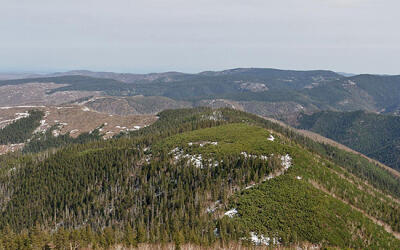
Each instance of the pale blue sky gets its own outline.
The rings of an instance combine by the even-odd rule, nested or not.
[[[127,72],[156,72],[172,70],[188,72],[193,72],[240,67],[268,67],[290,69],[330,69],[338,71],[361,73],[379,73],[400,74],[400,34],[399,30],[400,18],[400,1],[395,0],[186,0],[16,0],[0,0],[0,71],[37,71],[42,72],[81,69]]]

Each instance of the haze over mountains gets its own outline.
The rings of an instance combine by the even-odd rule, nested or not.
[[[0,105],[4,106],[11,103],[16,105],[21,104],[35,103],[36,99],[29,101],[30,93],[23,93],[26,98],[20,98],[19,88],[23,91],[24,87],[33,84],[43,90],[34,91],[31,95],[41,95],[42,103],[55,103],[61,92],[65,96],[72,93],[74,95],[61,101],[71,101],[87,96],[134,96],[138,95],[149,96],[161,96],[172,99],[172,102],[189,102],[185,104],[194,106],[203,105],[214,106],[219,105],[230,106],[264,116],[270,116],[290,122],[295,122],[294,117],[300,112],[308,113],[323,110],[349,111],[364,110],[373,112],[394,114],[398,112],[400,104],[400,76],[358,75],[347,77],[331,71],[297,71],[249,68],[213,72],[208,71],[197,74],[188,74],[173,72],[154,74],[126,74],[102,72],[80,71],[74,71],[30,78],[0,81],[0,87],[3,93],[10,92],[7,96],[2,96]]]
[[[55,247],[59,250],[69,246],[110,248],[139,246],[158,247],[166,244],[171,247],[198,245],[205,247],[287,247],[400,249],[400,138],[400,76],[360,75],[345,75],[326,70],[300,71],[253,68],[239,68],[221,71],[207,71],[196,74],[173,72],[149,74],[126,74],[107,72],[75,71],[45,75],[20,75],[4,76],[0,83],[0,186],[0,249]],[[292,128],[287,125],[319,133],[322,137]]]

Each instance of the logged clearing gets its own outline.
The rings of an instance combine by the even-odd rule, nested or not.
[[[58,129],[54,131],[54,135],[70,133],[71,137],[75,138],[81,134],[87,132],[89,132],[101,126],[100,132],[103,136],[103,138],[107,139],[124,131],[131,131],[140,129],[154,123],[158,118],[154,115],[127,115],[125,116],[102,113],[92,110],[85,106],[79,105],[68,105],[66,106],[28,106],[6,107],[0,107],[0,129],[10,124],[19,119],[30,110],[42,110],[45,114],[41,121],[40,126],[36,129],[35,133],[43,133],[53,126],[58,125]],[[2,154],[19,150],[23,147],[23,144],[11,144],[9,145],[0,145],[0,154]]]

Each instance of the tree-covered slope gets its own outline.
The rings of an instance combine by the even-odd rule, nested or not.
[[[400,169],[400,117],[389,115],[383,115],[372,113],[367,113],[362,111],[350,112],[331,112],[328,111],[316,113],[311,115],[303,115],[299,120],[299,128],[310,130],[332,139],[385,164],[395,169]]]
[[[159,120],[149,127],[106,141],[101,140],[67,146],[53,154],[41,153],[20,157],[6,156],[0,157],[0,165],[4,170],[0,176],[0,245],[7,249],[50,246],[61,248],[68,246],[93,247],[109,247],[115,244],[135,245],[144,242],[154,244],[173,242],[178,245],[186,243],[208,246],[218,243],[264,244],[288,246],[307,244],[338,247],[398,249],[400,245],[398,233],[400,229],[400,182],[395,176],[360,156],[326,145],[315,142],[277,124],[249,114],[229,109],[214,110],[202,108],[165,111],[159,114]]]
[[[40,121],[44,115],[43,111],[34,110],[21,114],[24,115],[14,121],[10,124],[1,129],[0,130],[0,144],[8,144],[23,143],[27,140],[31,138],[34,131],[40,124]]]

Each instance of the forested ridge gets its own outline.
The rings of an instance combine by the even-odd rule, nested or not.
[[[13,154],[0,157],[0,248],[17,249],[52,247],[63,249],[73,246],[107,248],[116,244],[134,246],[143,242],[157,244],[173,242],[178,246],[187,242],[210,247],[218,242],[241,242],[245,244],[255,244],[251,239],[252,234],[269,238],[268,244],[290,246],[307,242],[323,246],[396,249],[400,247],[400,241],[393,235],[371,221],[367,216],[373,217],[388,225],[395,233],[400,231],[400,206],[397,201],[400,197],[400,182],[390,173],[361,157],[328,145],[315,142],[277,124],[246,113],[229,109],[212,110],[207,108],[162,111],[159,115],[159,120],[150,126],[106,141],[94,139],[80,144],[68,144],[52,153],[48,151],[23,155]],[[237,211],[233,216],[224,215],[227,210]],[[353,210],[349,204],[363,211]]]
[[[34,110],[30,110],[27,117],[24,117],[15,121],[1,129],[0,130],[0,144],[8,144],[23,143],[27,140],[31,138],[34,131],[40,124],[40,121],[44,115],[43,111]]]
[[[347,112],[341,112],[325,111],[309,115],[303,115],[299,120],[299,128],[310,130],[332,139],[385,164],[395,169],[400,170],[400,117],[391,115],[385,115],[373,113],[368,113],[363,111]]]

